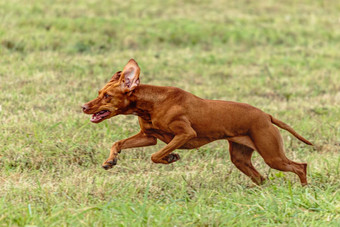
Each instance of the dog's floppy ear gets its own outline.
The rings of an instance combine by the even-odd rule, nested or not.
[[[115,81],[119,81],[121,75],[121,71],[119,71],[115,73],[112,77],[110,81],[111,82]]]
[[[120,78],[120,84],[124,91],[125,92],[129,92],[133,90],[138,86],[140,82],[139,77],[140,73],[140,69],[137,63],[134,59],[130,59],[126,66],[124,68],[122,72],[122,76]]]

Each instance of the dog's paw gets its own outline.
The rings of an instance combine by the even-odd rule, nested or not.
[[[115,165],[117,164],[117,158],[116,158],[112,160],[108,160],[103,163],[102,168],[105,168],[103,169],[107,170],[111,168]]]
[[[175,153],[172,153],[163,158],[164,160],[168,162],[168,164],[175,162],[179,160],[180,160],[180,156],[179,155]]]

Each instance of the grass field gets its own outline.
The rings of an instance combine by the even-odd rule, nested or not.
[[[0,1],[0,222],[1,226],[243,226],[340,226],[340,220],[340,43],[340,1],[289,0],[283,1],[204,1],[195,0],[183,1],[100,1],[96,0],[78,1],[12,1]],[[136,116],[119,116],[96,125],[90,123],[89,116],[82,113],[80,105],[96,97],[98,90],[133,56],[141,66],[141,83],[180,87],[203,98],[230,100],[248,103],[260,108],[292,126],[297,131],[316,145],[312,147],[305,145],[286,132],[281,130],[285,143],[287,156],[293,160],[308,162],[309,187],[301,187],[296,175],[270,169],[256,153],[253,159],[254,165],[268,180],[264,186],[257,187],[230,162],[227,141],[218,141],[196,150],[180,150],[182,160],[168,166],[152,164],[149,156],[164,145],[160,141],[157,146],[122,151],[117,166],[106,172],[100,166],[108,156],[111,145],[116,141],[137,133],[139,129]]]

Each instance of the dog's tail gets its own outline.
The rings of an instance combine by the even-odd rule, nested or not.
[[[271,122],[281,128],[288,131],[298,139],[303,142],[309,145],[313,145],[313,144],[303,137],[296,132],[295,130],[285,123],[277,119],[270,115],[269,115],[271,119]]]

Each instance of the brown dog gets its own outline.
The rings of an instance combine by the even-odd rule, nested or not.
[[[132,58],[121,72],[117,72],[99,93],[98,97],[82,106],[84,113],[93,114],[91,120],[94,124],[120,114],[132,114],[138,116],[141,132],[129,138],[121,140],[113,144],[109,157],[103,164],[103,168],[108,169],[116,164],[118,153],[123,149],[155,145],[158,139],[168,144],[151,156],[151,160],[155,163],[169,164],[180,159],[179,155],[172,152],[176,149],[189,149],[196,148],[216,140],[225,139],[229,141],[229,148],[231,160],[238,169],[251,178],[253,182],[260,184],[265,180],[254,167],[251,162],[252,151],[257,150],[267,164],[272,168],[282,171],[288,171],[296,173],[299,177],[302,185],[307,185],[306,172],[307,164],[294,162],[288,159],[284,153],[283,142],[279,131],[273,124],[292,133],[295,137],[307,144],[313,145],[297,133],[291,127],[268,114],[250,105],[228,101],[206,100],[178,88],[147,85],[141,84],[139,79],[140,69],[137,63]]]

